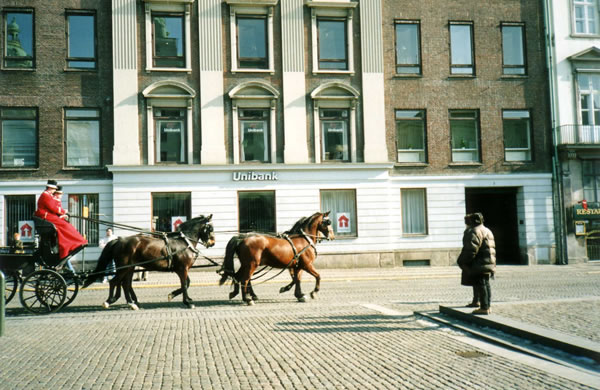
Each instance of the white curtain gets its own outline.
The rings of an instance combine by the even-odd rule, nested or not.
[[[401,189],[402,213],[402,218],[403,234],[426,234],[426,214],[425,193],[425,189]]]
[[[332,220],[335,234],[341,236],[357,236],[356,207],[356,195],[355,190],[323,190],[321,193],[321,212],[331,211],[330,218]],[[338,231],[338,219],[343,215],[348,215],[350,231]]]
[[[100,166],[100,151],[99,122],[95,120],[91,121],[69,121],[67,131],[67,166]]]

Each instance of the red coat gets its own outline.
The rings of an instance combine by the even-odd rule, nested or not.
[[[67,213],[61,206],[60,201],[56,200],[48,191],[44,191],[38,199],[38,207],[35,213],[37,217],[44,219],[54,224],[57,230],[59,251],[59,258],[62,259],[66,257],[71,251],[87,243],[87,242],[75,228],[75,227],[59,216],[61,216]]]

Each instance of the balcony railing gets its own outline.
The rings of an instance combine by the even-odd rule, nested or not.
[[[559,144],[577,144],[600,145],[600,125],[563,125],[559,127]]]

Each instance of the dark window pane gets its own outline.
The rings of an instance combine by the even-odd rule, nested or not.
[[[318,27],[319,53],[319,69],[331,69],[344,70],[348,69],[347,60],[346,24],[346,20],[318,20]]]
[[[157,231],[168,232],[174,231],[173,224],[174,220],[180,219],[183,221],[191,218],[191,195],[188,193],[153,193],[152,196],[153,217],[152,224],[153,229]]]
[[[71,68],[96,68],[95,53],[95,17],[92,15],[68,15],[69,38],[68,45],[68,66]]]
[[[15,67],[30,68],[34,65],[32,60],[33,56],[34,41],[33,34],[33,13],[7,12],[5,15],[6,32],[5,39],[5,60],[4,62],[6,67]]]
[[[237,17],[238,31],[238,42],[239,68],[258,68],[263,69],[268,67],[267,48],[267,35],[266,18],[249,18]]]
[[[37,133],[37,115],[35,109],[3,109],[2,112],[0,141],[2,145],[2,167],[33,167],[37,166],[37,150],[38,146]]]
[[[32,221],[32,217],[36,207],[36,202],[35,195],[5,195],[6,206],[6,243],[11,244],[14,233],[19,232],[21,235],[21,240],[25,243],[33,241],[33,234],[26,231],[19,231],[19,222],[24,221]]]
[[[417,24],[399,23],[396,26],[396,55],[397,73],[408,74],[416,74],[420,73],[419,37],[418,26]]]
[[[176,16],[162,15],[160,16],[153,16],[154,36],[154,65],[158,67],[185,67],[184,44],[183,16]]]
[[[275,216],[275,191],[258,191],[256,192],[238,192],[239,206],[239,232],[246,232],[252,231],[266,233],[276,233]]]

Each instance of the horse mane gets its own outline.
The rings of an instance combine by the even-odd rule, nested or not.
[[[198,217],[195,217],[182,223],[177,227],[176,232],[182,231],[182,232],[195,227],[199,224],[204,224],[208,222],[209,218],[203,215],[199,215]]]
[[[314,218],[315,218],[322,213],[317,212],[315,213],[309,217],[303,217],[298,220],[292,227],[292,228],[287,231],[283,233],[287,235],[296,234],[300,234],[303,229],[310,225]]]

